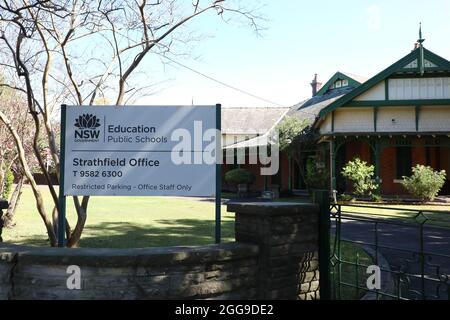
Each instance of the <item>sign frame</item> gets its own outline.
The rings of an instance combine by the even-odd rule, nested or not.
[[[65,186],[65,165],[66,139],[67,105],[62,103],[61,108],[61,117],[60,124],[61,122],[60,145],[60,175],[59,184],[58,219],[57,237],[58,241],[58,247],[66,247],[66,197],[64,188]],[[221,104],[215,104],[215,110],[216,116],[215,129],[220,133],[216,140],[216,154],[215,177],[215,243],[218,244],[221,242],[221,186],[222,182],[221,171],[222,154],[221,133]],[[150,105],[147,107],[155,107]],[[83,108],[83,105],[78,107]]]

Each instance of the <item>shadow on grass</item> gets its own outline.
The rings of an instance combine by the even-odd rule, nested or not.
[[[192,246],[213,244],[215,241],[215,222],[212,220],[190,219],[162,219],[153,221],[155,224],[138,225],[137,223],[121,222],[103,222],[96,224],[86,226],[84,233],[80,242],[80,247],[103,248],[163,247],[168,246]],[[224,217],[221,224],[222,228],[222,242],[227,242],[234,241],[234,217]],[[49,246],[48,242],[44,236],[30,236],[15,242],[17,244],[39,246]]]

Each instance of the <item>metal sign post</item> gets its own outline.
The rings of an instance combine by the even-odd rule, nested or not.
[[[222,159],[221,136],[221,104],[216,104],[216,128],[218,132],[218,136],[216,138],[216,183],[215,206],[215,241],[217,244],[221,242],[221,181],[221,163]]]
[[[65,148],[66,126],[66,105],[61,105],[61,121],[60,144],[60,168],[59,191],[59,196],[58,219],[58,227],[57,231],[58,237],[58,247],[65,247],[65,238],[66,206],[66,198],[64,190],[65,180]]]

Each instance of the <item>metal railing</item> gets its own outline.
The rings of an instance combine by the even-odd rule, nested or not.
[[[330,204],[331,239],[330,266],[331,271],[330,292],[332,299],[419,299],[423,300],[432,299],[450,299],[450,211],[426,210],[419,210],[391,207],[339,204]],[[378,266],[381,274],[381,283],[379,288],[370,288],[367,284],[368,275],[367,268],[371,265]]]

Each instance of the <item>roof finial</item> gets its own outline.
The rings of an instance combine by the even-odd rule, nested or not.
[[[417,41],[417,42],[419,45],[419,57],[418,64],[420,72],[420,75],[423,76],[425,71],[425,57],[423,43],[426,40],[422,38],[421,22],[419,28],[419,38]]]
[[[419,36],[418,43],[421,44],[426,40],[422,38],[422,34],[421,23],[420,21],[419,28]]]

